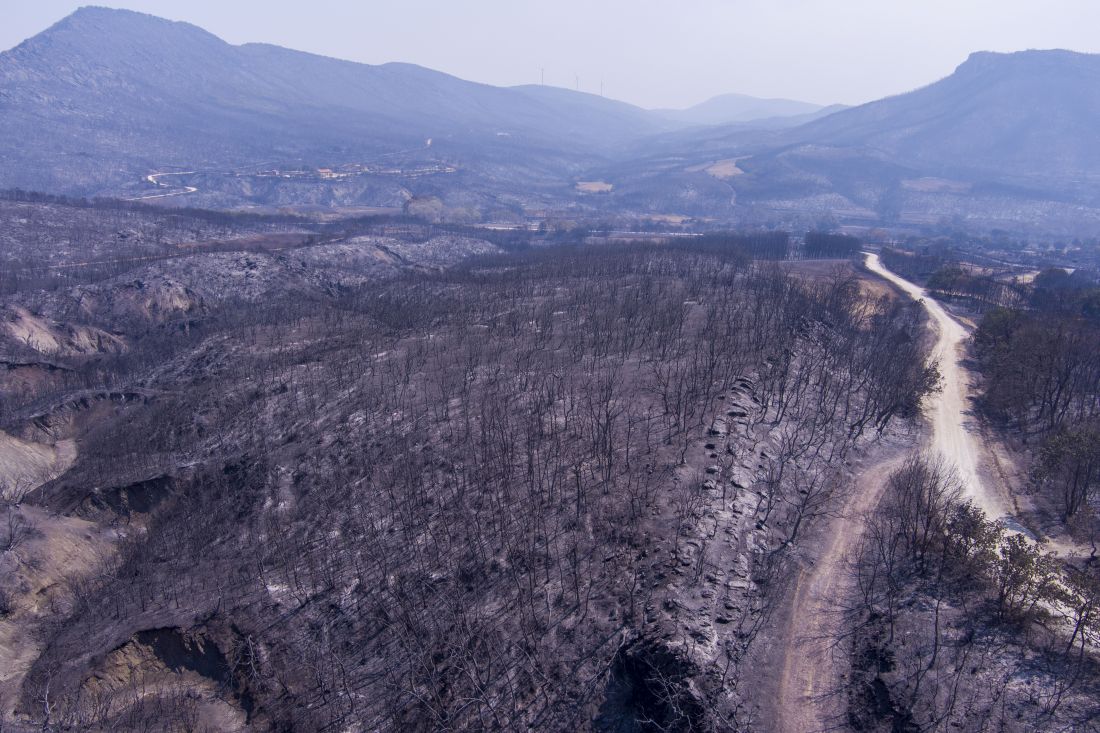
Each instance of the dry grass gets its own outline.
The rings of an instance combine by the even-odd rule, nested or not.
[[[673,214],[654,214],[646,217],[646,221],[677,225],[681,225],[693,218],[689,216]]]
[[[742,174],[745,172],[737,166],[738,158],[733,159],[727,159],[718,161],[706,168],[704,171],[713,177],[720,179],[728,179]]]

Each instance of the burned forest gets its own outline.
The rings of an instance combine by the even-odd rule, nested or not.
[[[1100,3],[1060,0],[1056,13],[1011,0],[996,4],[638,2],[217,3],[120,0],[111,8],[10,2],[0,21],[0,733],[1100,733],[1100,96]]]
[[[110,333],[118,349],[38,356],[43,373],[35,398],[10,403],[2,419],[13,442],[78,445],[69,468],[29,493],[11,494],[5,513],[30,536],[9,558],[4,600],[30,657],[3,702],[25,724],[59,729],[512,730],[730,729],[750,726],[761,716],[752,667],[769,653],[772,611],[783,603],[786,578],[816,520],[838,508],[852,488],[850,461],[917,416],[920,399],[937,385],[934,368],[924,366],[921,315],[915,304],[864,290],[859,272],[842,260],[809,277],[780,262],[752,260],[736,236],[723,242],[583,246],[554,244],[509,251],[490,246],[446,268],[400,267],[360,284],[361,273],[343,272],[337,285],[308,293],[269,292],[136,315],[132,300],[103,298],[118,309],[79,326]],[[47,579],[54,538],[69,530],[95,537],[96,553],[88,568]],[[249,254],[237,278],[249,282],[293,255]],[[97,292],[129,291],[140,272],[96,284]],[[220,254],[193,255],[195,272],[227,267]],[[42,308],[62,314],[72,293],[60,291]],[[172,286],[143,280],[143,291]]]

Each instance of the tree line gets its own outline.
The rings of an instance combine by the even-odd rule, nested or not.
[[[1073,278],[1062,270],[1041,273],[1031,288],[1026,308],[998,308],[984,315],[973,337],[974,352],[983,377],[982,407],[997,421],[1019,432],[1023,440],[1036,445],[1037,455],[1032,467],[1032,487],[1053,501],[1063,521],[1088,520],[1095,509],[1092,504],[1100,487],[1100,357],[1100,314],[1094,306],[1100,296],[1100,286],[1084,277]]]

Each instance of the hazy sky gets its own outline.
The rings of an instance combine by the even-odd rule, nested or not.
[[[406,60],[476,81],[502,85],[538,82],[543,68],[547,84],[571,87],[598,93],[602,79],[606,95],[649,107],[690,105],[722,92],[792,98],[821,103],[856,103],[915,88],[949,74],[971,51],[1059,47],[1090,52],[1100,52],[1100,0],[538,0],[309,0],[305,2],[225,0],[120,0],[109,4],[194,23],[233,43],[261,41],[368,63]],[[0,47],[7,49],[65,16],[82,3],[59,0],[0,0]]]

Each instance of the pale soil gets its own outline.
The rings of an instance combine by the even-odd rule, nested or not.
[[[969,192],[973,185],[968,183],[946,179],[930,177],[902,180],[902,187],[908,190],[931,193],[955,193],[959,194]]]
[[[24,675],[40,651],[34,632],[36,623],[53,613],[52,604],[65,601],[67,579],[90,573],[99,565],[114,541],[114,534],[84,520],[56,515],[40,507],[23,504],[10,509],[28,522],[34,530],[27,540],[11,551],[0,555],[3,587],[12,592],[11,612],[0,617],[0,724],[9,717]],[[64,473],[76,459],[75,441],[63,440],[49,444],[28,441],[0,432],[0,485],[17,486],[22,493]]]
[[[36,623],[57,612],[51,607],[56,603],[64,603],[67,595],[66,580],[93,572],[103,562],[115,539],[114,533],[81,519],[54,515],[39,507],[24,504],[17,509],[37,529],[36,536],[15,550],[15,572],[4,579],[6,586],[16,588],[12,612],[0,618],[0,702],[0,722],[9,716],[25,674],[41,650],[34,633]],[[5,565],[5,572],[10,566],[10,560]]]
[[[744,171],[738,167],[737,162],[739,159],[732,159],[720,160],[705,168],[705,172],[715,178],[722,180],[735,177],[744,173]]]
[[[856,276],[861,293],[876,299],[885,298],[892,301],[904,297],[896,287],[877,276],[859,268],[849,260],[823,259],[805,259],[782,262],[778,264],[788,274],[809,280],[829,279],[839,277]]]
[[[183,667],[176,670],[169,669],[150,646],[133,639],[108,654],[82,687],[89,699],[108,701],[109,716],[117,716],[148,698],[177,696],[192,701],[202,730],[226,732],[246,730],[246,715],[243,710],[219,698],[218,685],[214,681]]]
[[[64,326],[35,315],[21,307],[11,306],[3,317],[3,328],[10,338],[43,354],[79,354],[124,351],[125,345],[121,339],[100,329],[87,326]]]
[[[576,188],[579,192],[586,193],[609,193],[613,188],[613,184],[602,181],[581,181],[576,183]]]
[[[643,217],[648,221],[655,222],[659,222],[677,225],[683,224],[684,222],[689,221],[692,217],[683,215],[669,214],[650,214]]]
[[[724,159],[693,166],[686,169],[689,172],[704,172],[713,177],[720,180],[724,180],[741,175],[745,172],[738,167],[737,163],[744,158],[740,157],[736,158]]]
[[[71,466],[76,456],[75,443],[71,440],[61,440],[54,444],[41,443],[24,440],[0,431],[0,493],[5,500],[17,499],[16,492],[24,492],[58,476]]]
[[[922,288],[897,276],[883,267],[877,255],[867,254],[867,268],[880,275],[922,303],[939,332],[934,352],[940,356],[940,367],[943,377],[943,390],[935,401],[931,412],[933,448],[955,466],[964,484],[964,497],[983,510],[989,518],[1002,521],[1011,531],[1021,533],[1033,540],[1037,539],[1035,533],[1020,523],[1021,498],[1013,494],[1012,488],[1022,486],[1022,470],[1010,451],[983,426],[971,410],[974,376],[963,366],[966,344],[975,325],[972,320],[954,316]],[[1043,548],[1062,557],[1088,555],[1088,548],[1064,537],[1043,539]]]

